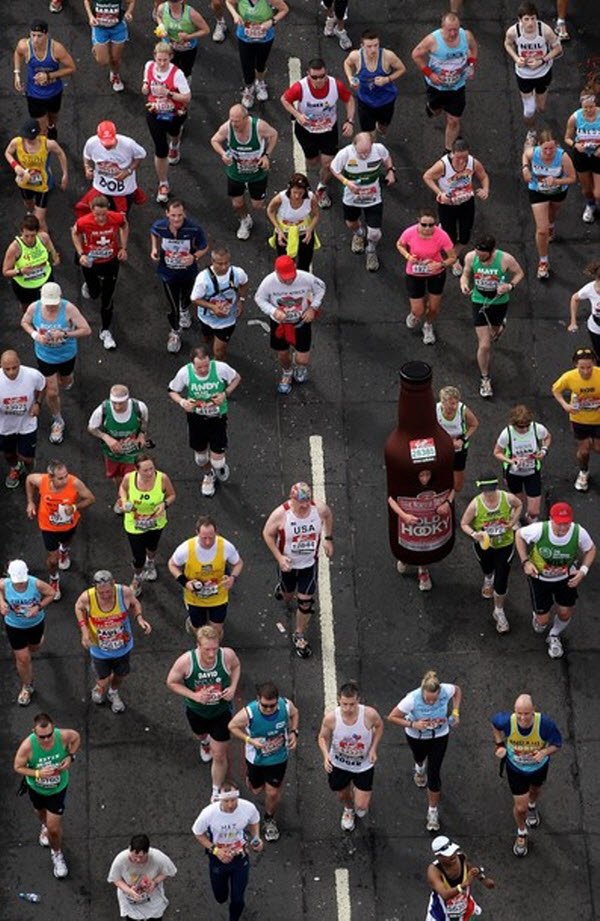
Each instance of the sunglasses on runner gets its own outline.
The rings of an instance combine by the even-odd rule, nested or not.
[[[435,222],[424,222],[420,221],[419,224],[421,227],[428,228],[432,228],[436,226]]]
[[[40,740],[47,740],[53,737],[53,731],[48,732],[50,733],[42,734],[36,734],[37,738]]]

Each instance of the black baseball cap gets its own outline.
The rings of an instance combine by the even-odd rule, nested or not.
[[[39,136],[40,132],[40,128],[37,120],[33,119],[28,119],[23,125],[21,129],[21,136],[25,138],[34,139]]]

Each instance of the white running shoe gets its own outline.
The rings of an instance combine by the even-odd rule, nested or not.
[[[168,181],[164,181],[159,184],[156,196],[156,203],[167,203],[169,199],[169,195],[170,187]]]
[[[49,435],[49,442],[53,444],[60,444],[63,442],[65,425],[64,420],[60,419],[55,419],[52,424]]]
[[[463,266],[458,258],[452,266],[452,275],[455,277],[460,277],[463,272]]]
[[[546,641],[548,646],[548,655],[554,659],[559,658],[563,656],[564,652],[561,640],[558,636],[552,635],[548,636]]]
[[[203,763],[210,763],[212,760],[212,756],[210,744],[210,739],[200,739],[200,746],[199,750],[200,754],[200,758]]]
[[[293,377],[296,382],[300,384],[305,383],[308,377],[308,368],[302,364],[301,366],[295,365],[293,369]]]
[[[352,49],[352,41],[347,33],[346,29],[339,29],[336,25],[334,29],[334,34],[338,39],[339,45],[342,50],[346,51]]]
[[[225,39],[227,31],[227,27],[225,19],[217,19],[212,35],[212,40],[217,43],[222,43]]]
[[[253,107],[255,99],[255,89],[253,84],[249,86],[245,86],[242,92],[241,103],[247,110]]]
[[[419,318],[414,314],[411,311],[406,317],[405,321],[406,325],[409,329],[415,329],[419,324]]]
[[[398,560],[396,564],[396,567],[399,574],[404,575],[407,573],[408,569],[408,565],[403,562],[399,560]]]
[[[68,876],[68,868],[62,851],[51,851],[51,858],[53,866],[53,872],[55,877],[59,879],[64,878]]]
[[[157,581],[157,572],[156,565],[154,560],[146,559],[142,572],[142,577],[144,581]]]
[[[415,784],[419,788],[425,788],[427,785],[427,775],[426,770],[424,765],[419,767],[416,763],[413,774],[413,780]]]
[[[254,223],[251,215],[247,214],[240,221],[238,229],[236,233],[236,237],[240,240],[245,240],[249,239]]]
[[[422,335],[423,343],[427,345],[431,345],[436,342],[436,338],[434,330],[432,324],[424,321],[422,331]]]
[[[180,309],[180,319],[179,324],[181,329],[189,329],[192,324],[192,319],[190,309],[189,307],[185,307]]]
[[[333,36],[335,31],[336,25],[336,18],[327,16],[325,23],[323,31],[324,36],[331,37]]]
[[[576,479],[574,486],[574,488],[578,491],[586,492],[589,487],[589,475],[588,471],[580,470]]]
[[[170,330],[167,342],[167,351],[174,354],[179,352],[181,348],[181,336],[179,332],[174,330]]]
[[[113,91],[118,92],[123,92],[125,88],[121,78],[119,74],[111,71],[109,79],[112,87]]]
[[[84,282],[81,287],[81,294],[84,299],[91,299],[91,294],[90,296],[89,288],[87,282]]]
[[[437,831],[440,829],[440,825],[438,809],[435,807],[429,807],[427,812],[426,829],[428,831]]]
[[[262,80],[256,80],[255,85],[255,90],[256,100],[260,102],[264,102],[269,99],[269,95],[267,86],[266,81]]]
[[[590,204],[586,204],[582,216],[582,221],[588,223],[594,223],[596,210],[595,206]]]
[[[169,165],[174,166],[180,163],[181,155],[181,147],[179,141],[171,141],[169,145],[168,152],[168,159]]]
[[[341,826],[342,830],[347,831],[353,831],[355,827],[355,814],[354,809],[348,807],[344,807],[341,819]]]
[[[99,338],[103,343],[104,349],[107,350],[115,349],[117,346],[116,342],[110,330],[101,330],[99,334]]]
[[[356,254],[362,254],[365,249],[365,235],[357,232],[354,232],[351,241],[351,251]]]
[[[432,581],[429,573],[426,569],[418,572],[418,587],[421,592],[432,591]]]
[[[547,624],[544,625],[540,624],[534,612],[532,615],[532,628],[535,633],[539,634],[543,634],[547,628]]]
[[[367,271],[374,272],[379,270],[380,265],[377,253],[374,247],[372,250],[367,247],[366,254],[366,267]]]
[[[499,634],[504,634],[510,631],[510,626],[505,614],[504,610],[494,610],[492,615],[494,620],[496,624],[496,629]]]
[[[120,697],[119,691],[112,688],[108,690],[107,697],[111,705],[111,711],[116,714],[121,713],[125,711],[126,707],[124,703]]]
[[[491,398],[493,395],[493,391],[490,376],[482,377],[481,376],[479,392],[481,397],[485,399]]]
[[[215,468],[214,473],[220,482],[227,482],[230,476],[230,468],[226,462],[221,468]]]
[[[482,597],[488,599],[493,597],[494,592],[493,588],[494,580],[493,576],[484,576],[481,592]]]
[[[272,842],[279,840],[280,834],[278,827],[274,818],[272,817],[268,819],[265,819],[263,827],[263,836],[265,841]]]
[[[60,580],[58,574],[54,579],[51,575],[49,578],[49,583],[54,592],[54,596],[53,600],[56,602],[60,600],[62,596],[60,586]]]
[[[47,827],[42,823],[39,834],[38,842],[41,847],[49,847],[50,843],[49,840]]]
[[[205,474],[203,480],[201,488],[202,495],[206,497],[210,497],[214,496],[216,488],[215,483],[216,478],[214,472],[212,471],[209,473]]]

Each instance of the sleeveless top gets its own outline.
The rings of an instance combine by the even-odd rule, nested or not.
[[[308,77],[302,78],[299,82],[302,89],[301,99],[297,103],[297,110],[311,121],[309,126],[303,126],[305,130],[313,134],[326,133],[333,129],[337,121],[337,104],[339,97],[338,87],[335,78],[328,76],[328,89],[325,97],[318,98],[313,95]]]
[[[367,66],[362,47],[359,51],[359,68],[356,74],[359,84],[356,95],[365,105],[376,108],[390,104],[394,101],[398,93],[396,84],[392,82],[379,86],[374,83],[374,78],[380,76],[388,77],[391,71],[383,68],[383,57],[384,49],[379,49],[375,70],[370,70]]]
[[[560,178],[564,175],[562,160],[564,152],[562,148],[558,146],[552,160],[549,164],[543,161],[542,159],[540,146],[535,146],[531,161],[531,168],[532,178],[528,185],[528,189],[550,196],[555,195],[568,190],[568,185],[552,186],[547,186],[544,181],[545,177]]]
[[[47,363],[58,365],[74,358],[77,353],[77,339],[72,337],[50,344],[38,338],[34,343],[34,350],[36,357]],[[59,330],[68,331],[73,328],[66,315],[67,302],[63,297],[60,302],[58,311],[55,320],[44,319],[42,315],[42,301],[35,301],[32,322],[32,326],[41,335],[48,330]]]
[[[446,154],[440,159],[444,165],[444,172],[438,181],[438,185],[443,193],[450,198],[453,205],[459,205],[473,198],[474,194],[473,185],[474,161],[473,156],[469,155],[465,169],[457,172],[453,167],[450,155]]]
[[[365,706],[361,704],[358,708],[357,720],[352,724],[346,724],[342,719],[340,706],[335,709],[335,725],[332,735],[329,756],[334,767],[352,773],[360,773],[370,770],[373,766],[367,757],[370,749],[373,737],[373,730],[366,727],[365,722]]]
[[[37,579],[32,576],[28,576],[25,591],[19,593],[15,590],[13,581],[8,576],[4,582],[4,596],[9,609],[8,613],[4,616],[4,620],[7,625],[16,628],[25,629],[36,626],[45,620],[45,610],[41,610],[31,617],[28,612],[41,601],[41,595],[36,585]]]
[[[48,158],[47,139],[46,135],[39,135],[38,139],[40,143],[39,150],[32,153],[27,150],[22,137],[16,138],[16,158],[20,165],[28,171],[28,180],[17,179],[17,184],[19,188],[36,192],[44,193],[48,191],[48,183],[47,162]]]
[[[53,55],[53,40],[47,36],[45,56],[41,59],[36,57],[31,39],[28,42],[27,76],[26,85],[26,95],[35,99],[46,100],[58,95],[63,91],[64,86],[62,78],[42,86],[35,83],[34,78],[37,73],[45,72],[50,74],[60,69],[60,64]]]
[[[522,31],[519,23],[516,24],[516,38],[515,43],[518,56],[524,59],[538,58],[547,54],[551,49],[543,35],[543,23],[538,19],[536,29],[533,35],[529,36]],[[544,76],[552,69],[553,60],[542,62],[537,68],[521,67],[515,63],[515,72],[520,78],[531,80]]]
[[[96,587],[88,590],[90,608],[89,617],[89,630],[93,645],[89,650],[93,658],[104,659],[118,658],[130,652],[134,645],[128,609],[124,596],[122,585],[115,584],[115,600],[109,611],[103,611],[98,604]]]
[[[433,84],[426,75],[424,80],[438,91],[455,91],[465,86],[466,82],[468,50],[468,43],[465,30],[460,27],[458,44],[455,48],[448,46],[444,40],[441,29],[434,31],[433,35],[436,41],[436,50],[429,52],[428,66],[441,80],[441,84]]]
[[[247,141],[239,140],[231,123],[228,124],[228,135],[227,152],[232,158],[233,162],[225,168],[226,175],[233,180],[239,182],[255,182],[264,179],[267,175],[267,171],[259,167],[259,162],[265,152],[266,146],[266,141],[258,136],[258,117],[251,117],[251,128],[249,137]]]
[[[179,40],[179,33],[184,33],[189,34],[196,31],[196,27],[191,18],[190,5],[184,4],[181,16],[177,19],[172,14],[168,0],[163,4],[162,16],[162,20],[167,33],[167,38],[171,45],[173,51],[188,51],[198,47],[198,39],[194,38],[186,39],[184,43]]]
[[[322,522],[315,504],[312,501],[309,514],[305,519],[295,515],[289,502],[285,502],[283,506],[285,513],[284,526],[279,530],[278,539],[278,544],[280,552],[291,560],[292,568],[297,569],[308,568],[314,564],[317,558],[322,528]]]

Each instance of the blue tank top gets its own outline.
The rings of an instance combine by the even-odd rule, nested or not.
[[[69,360],[77,354],[77,340],[73,338],[68,338],[58,344],[52,345],[36,340],[34,344],[34,350],[36,357],[47,363],[54,364],[60,364]],[[68,331],[71,327],[66,315],[66,307],[67,303],[66,299],[61,299],[57,316],[53,322],[42,319],[42,304],[40,300],[35,303],[32,324],[37,331],[56,329]]]
[[[27,65],[27,74],[26,95],[33,98],[45,100],[53,97],[61,93],[63,89],[63,81],[60,79],[46,85],[42,86],[37,85],[34,81],[35,74],[41,72],[51,73],[56,71],[60,68],[60,64],[54,57],[52,53],[52,40],[48,37],[45,57],[40,61],[35,55],[31,39],[29,41],[29,59]]]
[[[428,65],[437,76],[441,78],[441,84],[433,84],[429,78],[425,77],[427,83],[439,91],[456,91],[465,86],[467,71],[468,44],[465,29],[459,28],[459,44],[455,47],[451,47],[446,44],[443,38],[441,28],[432,33],[436,41],[436,50],[429,53]]]
[[[44,621],[45,615],[43,609],[34,616],[27,616],[28,611],[35,605],[40,603],[41,595],[36,586],[36,578],[30,575],[27,580],[27,586],[24,592],[17,592],[12,581],[8,576],[5,580],[4,591],[5,599],[9,607],[9,612],[4,618],[7,625],[16,628],[26,629],[37,625]]]
[[[595,119],[591,122],[586,120],[582,109],[577,110],[574,114],[576,127],[575,138],[575,142],[582,142],[586,145],[585,154],[589,156],[593,155],[600,145],[600,108],[598,108]]]
[[[379,86],[374,83],[374,78],[378,76],[389,76],[390,71],[385,71],[382,63],[383,49],[379,49],[376,68],[373,72],[367,68],[362,47],[359,51],[360,67],[356,75],[360,81],[356,96],[368,106],[375,108],[387,105],[395,100],[398,92],[395,83],[389,83]]]
[[[535,147],[531,162],[532,179],[528,184],[529,189],[549,196],[557,194],[568,189],[566,185],[547,187],[544,182],[545,177],[561,178],[564,174],[562,163],[562,159],[564,152],[561,147],[557,147],[555,155],[550,164],[546,164],[541,157],[541,147]]]
[[[272,714],[264,715],[261,711],[257,700],[253,701],[245,707],[249,718],[248,731],[253,739],[261,739],[265,744],[264,750],[259,750],[252,746],[246,745],[246,756],[250,762],[259,765],[271,765],[286,762],[288,757],[287,742],[287,729],[289,721],[286,699],[279,697],[277,710]]]

